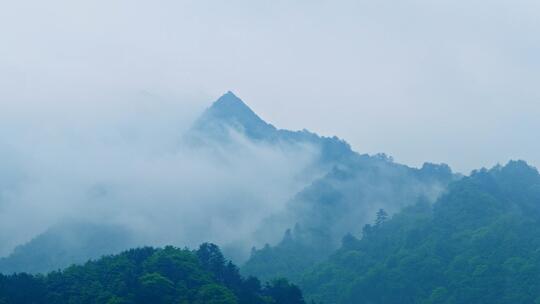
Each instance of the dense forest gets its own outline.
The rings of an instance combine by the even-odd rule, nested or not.
[[[540,177],[537,170],[520,161],[514,161],[503,167],[499,166],[492,169],[475,171],[472,175],[450,185],[448,192],[433,205],[421,201],[389,219],[385,211],[378,211],[375,224],[365,226],[362,239],[358,239],[350,235],[344,238],[342,248],[326,261],[306,271],[301,279],[301,286],[309,298],[328,303],[445,303],[449,304],[466,303],[540,303],[540,208]]]
[[[540,0],[370,0],[230,1],[178,0],[151,1],[65,0],[0,0],[0,304],[540,304],[540,140],[534,134],[540,130]]]
[[[479,170],[450,184],[447,190],[434,204],[423,198],[392,216],[382,209],[376,212],[373,223],[363,226],[362,234],[356,237],[349,233],[343,238],[341,248],[322,261],[310,266],[300,264],[302,248],[297,248],[290,232],[286,234],[280,248],[297,255],[279,260],[266,259],[269,268],[278,263],[289,266],[291,275],[283,274],[301,287],[302,291],[286,279],[275,278],[263,284],[256,277],[241,277],[238,267],[226,259],[216,245],[205,243],[197,250],[179,249],[171,246],[159,249],[149,247],[134,249],[44,275],[16,274],[0,276],[0,304],[35,303],[191,303],[299,304],[304,303],[303,291],[308,301],[327,304],[374,303],[419,303],[423,304],[496,303],[540,303],[540,179],[539,171],[522,161],[513,161],[504,166]]]
[[[322,137],[304,130],[296,132],[278,129],[262,120],[230,91],[208,109],[184,138],[195,151],[243,151],[243,146],[222,150],[236,144],[229,130],[244,134],[251,145],[298,153],[307,145],[316,152],[316,157],[297,173],[303,184],[282,202],[282,206],[246,226],[248,231],[230,228],[233,221],[243,220],[238,214],[247,209],[258,210],[257,197],[269,196],[272,204],[277,204],[263,186],[263,196],[251,196],[243,192],[248,186],[241,184],[234,196],[214,195],[212,206],[228,206],[223,213],[207,207],[191,229],[167,229],[172,234],[178,231],[202,235],[193,245],[209,241],[210,229],[200,223],[212,222],[221,223],[217,229],[229,231],[235,241],[219,243],[226,255],[215,244],[205,243],[197,250],[181,249],[171,246],[159,248],[137,246],[152,244],[152,238],[142,240],[128,227],[101,222],[87,223],[80,219],[58,222],[0,260],[0,304],[94,304],[190,303],[199,304],[301,304],[306,302],[329,304],[489,304],[540,303],[540,173],[523,161],[511,161],[507,165],[473,171],[468,177],[454,173],[448,165],[426,163],[419,169],[393,162],[386,154],[367,155],[354,152],[347,143],[337,138]],[[170,216],[175,225],[181,221],[185,208]],[[173,237],[174,242],[162,242],[178,246],[189,244]],[[181,205],[174,196],[171,206]],[[159,226],[159,221],[152,218],[152,225]],[[107,196],[108,191],[98,191],[100,195]]]
[[[15,274],[7,276],[0,275],[0,304],[22,304],[105,303],[109,304],[148,303],[157,304],[161,303],[232,304],[305,304],[300,289],[283,279],[274,280],[262,286],[259,280],[253,277],[243,278],[234,264],[226,260],[216,245],[205,243],[196,251],[171,247],[156,249],[148,247],[130,250],[117,255],[107,256],[95,261],[91,261],[81,266],[72,266],[62,271],[53,272],[46,275]]]
[[[425,164],[420,169],[412,168],[393,162],[391,158],[383,154],[373,156],[358,155],[330,171],[327,175],[308,186],[291,200],[282,214],[270,219],[262,229],[277,229],[273,223],[282,223],[281,217],[294,217],[294,226],[285,232],[283,239],[279,243],[252,250],[250,259],[242,266],[243,273],[257,276],[264,280],[284,276],[297,281],[305,270],[328,257],[340,247],[343,236],[349,233],[361,236],[363,225],[372,222],[372,214],[382,208],[392,215],[407,206],[413,205],[419,200],[434,202],[437,197],[450,182],[459,178],[447,165]]]

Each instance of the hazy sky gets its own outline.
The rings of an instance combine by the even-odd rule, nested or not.
[[[540,2],[536,0],[454,0],[290,1],[272,0],[226,1],[48,0],[0,0],[0,118],[20,123],[47,124],[58,118],[84,120],[102,119],[109,111],[122,112],[136,98],[146,99],[143,111],[158,112],[165,102],[178,110],[178,120],[194,109],[201,109],[227,90],[232,90],[265,119],[279,127],[294,129],[306,128],[324,135],[337,135],[347,140],[360,152],[386,152],[400,162],[416,166],[424,161],[445,162],[461,172],[518,157],[540,167],[540,82]]]

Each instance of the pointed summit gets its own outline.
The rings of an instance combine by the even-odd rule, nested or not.
[[[255,139],[261,139],[269,136],[275,132],[276,128],[263,120],[254,112],[238,97],[233,92],[229,91],[212,104],[212,106],[205,111],[195,124],[194,129],[215,136],[221,137],[226,136],[227,130],[234,129],[245,134],[249,137]]]
[[[258,117],[245,103],[232,92],[229,91],[223,95],[216,101],[212,105],[205,113],[206,114],[211,113],[215,117],[225,118],[229,117],[240,117],[247,118],[250,116],[254,116]]]
[[[238,97],[233,92],[229,91],[223,95],[208,108],[194,124],[187,137],[193,142],[206,142],[210,141],[222,143],[230,141],[231,130],[242,134],[251,140],[260,141],[277,144],[283,143],[294,144],[308,144],[320,148],[320,160],[324,163],[331,167],[337,160],[350,159],[356,157],[357,155],[346,142],[336,137],[322,137],[306,130],[298,131],[294,131],[279,129],[261,119],[258,115],[254,112]]]

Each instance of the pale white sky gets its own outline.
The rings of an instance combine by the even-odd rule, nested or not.
[[[520,157],[540,167],[540,142],[537,134],[540,129],[540,2],[533,0],[420,0],[366,1],[362,0],[226,1],[48,0],[0,0],[0,112],[21,123],[48,110],[59,116],[74,116],[94,108],[120,111],[129,104],[129,96],[140,94],[194,108],[202,108],[228,90],[232,90],[265,119],[279,127],[294,129],[306,128],[324,135],[337,135],[351,143],[358,152],[386,152],[400,162],[416,166],[425,161],[444,162],[463,172]],[[101,119],[98,114],[87,119]]]

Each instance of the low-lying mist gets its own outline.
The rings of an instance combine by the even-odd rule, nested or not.
[[[152,95],[129,102],[104,104],[94,107],[50,107],[40,106],[38,110],[21,107],[0,116],[0,256],[6,256],[18,245],[23,244],[57,224],[68,221],[76,221],[108,225],[119,225],[132,231],[139,245],[160,245],[195,246],[202,242],[209,241],[238,249],[245,255],[251,246],[262,244],[252,236],[263,219],[282,210],[286,201],[311,180],[301,173],[309,166],[317,155],[317,150],[308,145],[274,146],[251,141],[241,134],[232,131],[232,145],[216,145],[192,146],[183,139],[192,122],[203,110],[185,103],[155,100]]]

